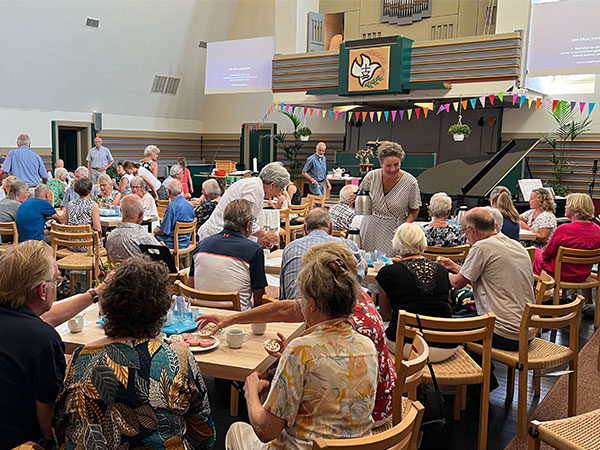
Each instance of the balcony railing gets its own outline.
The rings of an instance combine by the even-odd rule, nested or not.
[[[431,4],[433,0],[383,0],[382,22],[400,25],[408,25],[426,18],[431,17]]]

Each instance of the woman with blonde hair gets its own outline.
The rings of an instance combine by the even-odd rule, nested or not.
[[[261,380],[255,371],[246,379],[245,390],[250,425],[243,422],[234,423],[227,433],[225,447],[230,450],[243,449],[281,448],[310,449],[317,438],[349,438],[369,435],[373,424],[372,413],[375,403],[378,369],[377,351],[371,340],[355,331],[350,318],[359,288],[355,274],[337,254],[322,248],[319,253],[305,260],[297,282],[301,295],[297,301],[308,328],[303,334],[285,346],[286,342],[280,341],[282,354],[266,400],[262,404],[258,394],[269,386],[269,381]]]
[[[156,145],[148,145],[144,151],[144,157],[140,161],[140,165],[152,173],[155,178],[158,178],[158,165],[157,160],[160,150]]]
[[[530,196],[529,203],[531,209],[520,216],[520,227],[532,231],[535,235],[535,240],[531,242],[535,247],[543,249],[551,237],[557,226],[556,218],[554,214],[555,210],[555,204],[549,192],[543,188],[533,190]]]
[[[503,218],[503,223],[501,232],[512,239],[519,241],[519,215],[514,206],[511,197],[510,191],[505,186],[496,186],[492,191],[490,195],[490,206],[500,211]]]
[[[438,317],[450,318],[453,312],[449,297],[451,287],[449,282],[448,271],[440,264],[423,257],[422,253],[425,249],[427,242],[423,231],[417,224],[405,223],[400,226],[396,232],[392,244],[399,261],[381,268],[376,277],[379,288],[379,297],[381,317],[389,323],[386,334],[390,351],[397,354],[396,336],[398,316],[400,309],[416,314]],[[449,358],[456,350],[456,347],[448,348],[431,347],[430,357],[433,363]]]
[[[540,274],[543,269],[553,277],[555,274],[555,267],[556,257],[560,246],[579,249],[595,249],[600,248],[600,227],[590,220],[594,217],[594,205],[592,199],[586,194],[576,193],[567,196],[565,212],[571,223],[564,224],[557,228],[544,249],[536,249],[534,264],[534,273]],[[593,265],[578,265],[562,263],[561,279],[568,282],[584,282],[590,275]],[[584,292],[587,302],[584,306],[584,312],[594,307],[591,303],[591,292]]]

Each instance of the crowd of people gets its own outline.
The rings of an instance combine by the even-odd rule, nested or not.
[[[350,228],[357,218],[353,206],[359,186],[349,185],[341,189],[339,202],[329,208],[313,207],[303,219],[304,236],[288,243],[282,251],[278,301],[263,303],[266,285],[265,252],[280,244],[280,235],[259,225],[265,201],[278,209],[298,202],[298,191],[283,163],[268,163],[256,177],[238,180],[223,193],[215,179],[204,182],[200,198],[190,203],[194,190],[184,158],[171,167],[166,181],[157,180],[159,148],[150,144],[139,162],[125,161],[115,166],[122,179],[118,182],[105,173],[115,160],[98,136],[84,166],[78,167],[71,176],[63,167],[56,167],[52,175],[40,168],[28,135],[22,135],[1,170],[0,221],[17,223],[19,245],[7,246],[0,259],[0,351],[0,427],[5,439],[0,448],[11,448],[30,440],[49,446],[55,440],[66,448],[95,446],[118,447],[212,448],[216,437],[207,388],[193,355],[185,346],[163,340],[160,333],[171,305],[169,274],[165,265],[143,256],[140,245],[175,247],[175,223],[196,221],[198,242],[189,268],[190,285],[204,291],[223,291],[223,283],[240,294],[240,311],[232,315],[204,314],[198,318],[198,328],[215,323],[213,332],[240,323],[305,322],[307,331],[289,343],[280,333],[278,351],[267,351],[279,360],[271,381],[250,374],[244,386],[249,422],[235,422],[226,433],[226,449],[311,448],[315,438],[358,438],[390,423],[396,374],[391,355],[408,358],[409,342],[396,342],[398,316],[402,310],[422,315],[449,318],[456,314],[453,292],[470,288],[477,314],[493,313],[496,317],[492,346],[513,352],[519,345],[519,325],[526,304],[534,301],[534,273],[553,273],[559,246],[583,249],[600,248],[600,228],[593,222],[594,204],[586,194],[568,195],[565,215],[572,221],[557,228],[554,201],[545,189],[534,190],[529,200],[531,209],[519,217],[508,189],[499,185],[490,195],[490,207],[472,208],[457,223],[451,220],[452,200],[445,192],[436,193],[429,202],[430,223],[414,224],[422,202],[416,178],[401,169],[404,152],[396,142],[381,143],[378,154],[382,168],[368,172],[359,187],[372,198],[373,213],[360,221],[361,249],[355,242],[332,234]],[[101,236],[100,208],[118,206],[122,219],[104,240],[107,254],[121,264],[99,285],[55,303],[62,277],[48,242],[47,229],[50,220],[69,225],[88,225]],[[104,337],[80,347],[65,361],[65,347],[55,328],[98,301],[104,317]],[[326,145],[320,142],[302,171],[315,193],[322,193],[326,185]],[[378,271],[372,292],[378,295],[378,307],[361,285],[368,271],[364,251],[381,250],[394,261]],[[427,246],[450,247],[467,244],[470,250],[461,265],[444,256],[434,261],[423,256]],[[589,276],[592,266],[562,265],[566,281],[583,281]],[[435,363],[453,357],[456,345],[431,347],[430,360]],[[519,227],[533,233],[536,247],[534,263],[519,239]],[[142,224],[146,216],[157,216],[156,200],[169,199],[164,215],[150,230]],[[178,236],[180,248],[190,246],[190,234]]]

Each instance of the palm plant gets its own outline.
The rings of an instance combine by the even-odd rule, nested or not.
[[[298,160],[298,153],[305,143],[301,141],[301,136],[311,132],[309,128],[305,127],[300,127],[300,122],[299,118],[289,111],[282,111],[282,113],[290,119],[293,125],[293,129],[290,133],[282,132],[277,133],[275,137],[276,142],[285,153],[288,161],[287,167],[292,181],[293,181],[300,175],[301,169],[301,161]]]
[[[564,196],[570,192],[566,183],[566,179],[572,172],[573,162],[568,160],[569,152],[568,143],[573,141],[582,134],[590,130],[591,120],[589,115],[583,119],[579,120],[575,120],[575,111],[571,109],[570,103],[566,101],[558,102],[551,114],[558,126],[552,133],[544,137],[545,141],[552,147],[552,156],[551,161],[553,165],[553,173],[555,180],[553,188],[557,195]]]

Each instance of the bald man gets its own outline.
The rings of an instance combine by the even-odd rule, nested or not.
[[[519,350],[519,328],[525,304],[534,302],[532,265],[528,253],[521,244],[496,231],[494,218],[485,208],[475,208],[466,213],[461,222],[462,231],[471,247],[468,255],[462,267],[447,258],[442,258],[438,261],[452,273],[449,275],[452,286],[458,290],[468,284],[472,284],[478,314],[494,313],[496,318],[493,340],[494,348],[512,351]],[[528,337],[532,340],[535,330],[531,329]]]
[[[153,235],[147,232],[146,227],[141,225],[144,215],[144,206],[140,197],[135,194],[131,194],[124,197],[121,203],[122,222],[117,224],[115,228],[109,235],[106,241],[106,247],[107,253],[111,258],[122,259],[141,254],[139,244],[160,245]]]

